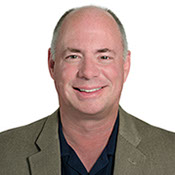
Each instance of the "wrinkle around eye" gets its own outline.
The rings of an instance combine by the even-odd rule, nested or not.
[[[114,58],[113,56],[103,55],[102,55],[98,57],[98,60],[99,64],[104,64],[105,65],[113,63],[115,59]]]

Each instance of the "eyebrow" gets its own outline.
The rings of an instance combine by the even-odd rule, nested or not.
[[[70,51],[71,52],[77,53],[81,53],[81,50],[73,48],[68,48],[70,47],[66,48],[64,52]]]
[[[115,54],[115,51],[112,50],[108,48],[102,48],[104,49],[100,49],[95,52],[98,53],[102,53],[111,52]]]

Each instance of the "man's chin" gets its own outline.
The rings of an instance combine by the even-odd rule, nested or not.
[[[99,117],[105,114],[105,110],[101,108],[96,108],[92,107],[94,108],[86,107],[86,109],[81,108],[77,109],[77,112],[82,114],[84,116],[88,116],[90,118],[98,117],[99,115]]]

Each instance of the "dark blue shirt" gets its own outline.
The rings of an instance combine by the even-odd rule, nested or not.
[[[62,130],[61,121],[59,123],[59,134],[61,150],[61,168],[62,175],[112,175],[113,173],[114,162],[116,145],[117,138],[118,132],[119,119],[119,115],[118,114],[112,133],[106,146],[98,159],[90,171],[91,172],[87,172],[87,171],[83,164],[73,149],[68,144],[63,134]]]

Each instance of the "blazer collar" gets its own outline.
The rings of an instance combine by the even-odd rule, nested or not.
[[[32,175],[49,175],[47,174],[56,175],[61,175],[61,167],[60,148],[58,134],[58,113],[59,115],[58,109],[57,111],[47,118],[45,123],[39,136],[38,137],[37,141],[36,139],[36,144],[40,151],[37,153],[29,157],[28,161],[29,160],[31,172]]]
[[[127,175],[146,174],[144,175],[148,174],[147,170],[148,170],[147,166],[149,166],[149,162],[146,156],[138,149],[139,143],[140,143],[142,139],[137,129],[134,121],[134,117],[133,117],[128,114],[120,107],[119,108],[119,115],[120,117],[119,122],[120,120],[119,127],[119,133],[117,141],[116,153],[115,156],[114,175],[122,174]]]
[[[137,146],[140,142],[142,138],[141,137],[137,129],[134,120],[133,122],[134,117],[133,117],[129,114],[126,113],[121,107],[120,105],[119,107],[119,114],[120,118],[119,129],[119,134],[124,138],[131,144],[136,147],[137,147]]]

